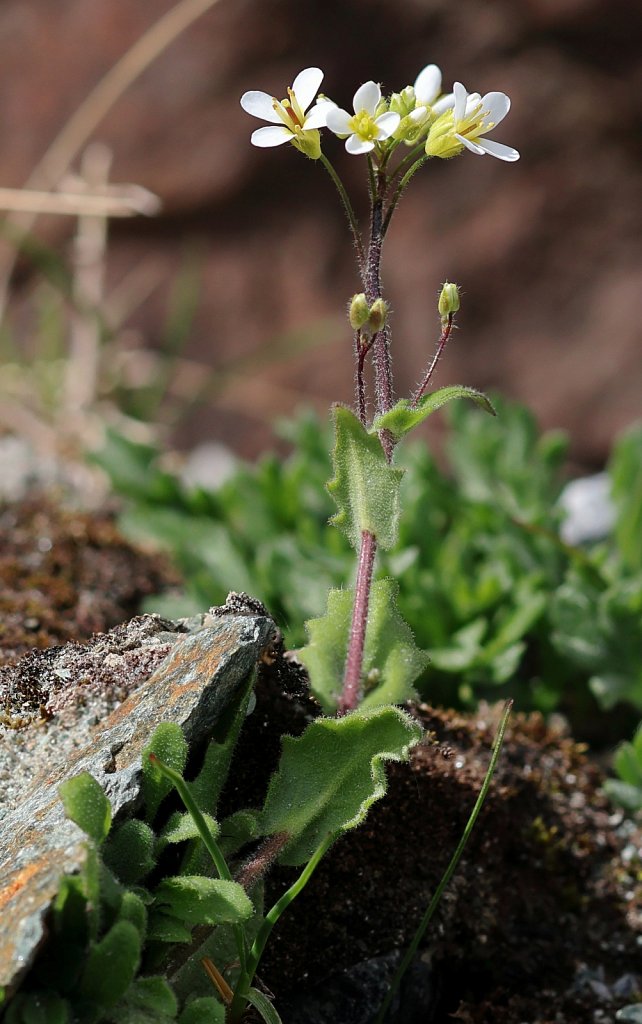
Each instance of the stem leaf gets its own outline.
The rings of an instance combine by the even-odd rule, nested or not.
[[[271,780],[261,818],[262,832],[267,835],[285,831],[293,837],[278,858],[281,863],[294,866],[306,863],[329,834],[340,834],[361,824],[371,805],[385,794],[387,786],[384,765],[386,760],[407,761],[410,748],[422,738],[422,728],[399,708],[388,705],[354,712],[340,719],[320,718],[311,723],[300,738],[284,736],[279,768]]]
[[[250,988],[247,995],[247,1000],[260,1014],[266,1024],[283,1024],[281,1018],[274,1007],[272,1003],[265,994],[255,988]]]
[[[333,410],[335,425],[335,443],[333,454],[334,478],[326,485],[339,510],[329,521],[345,534],[354,548],[358,550],[362,532],[367,531],[374,534],[380,547],[387,550],[396,544],[400,505],[399,493],[403,470],[395,469],[388,464],[377,434],[370,434],[349,408],[337,405]]]
[[[416,646],[409,626],[402,618],[397,607],[398,585],[394,580],[387,578],[373,582],[371,591],[363,663],[364,692],[360,706],[364,708],[391,703],[401,703],[416,697],[412,684],[428,665],[428,654]],[[297,654],[306,667],[310,676],[312,691],[321,704],[325,712],[331,714],[335,712],[340,698],[342,678],[349,638],[354,591],[331,589],[328,595],[327,613],[322,617],[310,620],[305,624],[310,643]]]
[[[397,442],[434,412],[453,399],[462,398],[469,398],[492,415],[496,415],[493,405],[485,394],[470,387],[459,385],[454,385],[441,388],[422,397],[415,407],[408,399],[400,399],[393,408],[377,417],[373,422],[372,433],[385,429],[390,431]]]

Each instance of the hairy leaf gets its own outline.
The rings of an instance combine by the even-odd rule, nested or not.
[[[80,995],[106,1008],[114,1007],[126,991],[136,975],[139,966],[141,942],[138,930],[129,921],[117,921],[102,939],[90,947],[80,984]]]
[[[224,1024],[225,1020],[225,1006],[213,997],[200,997],[192,1001],[188,1004],[180,1015],[178,1024]]]
[[[155,866],[154,853],[155,836],[149,825],[138,819],[129,819],[113,831],[108,840],[103,851],[103,860],[123,883],[132,884],[143,878]]]
[[[385,794],[387,784],[384,766],[386,760],[407,760],[410,748],[423,736],[421,727],[397,707],[384,706],[354,712],[340,719],[320,718],[311,723],[300,738],[284,737],[280,764],[270,783],[261,817],[262,832],[267,835],[285,832],[293,837],[278,859],[284,864],[299,865],[307,861],[328,835],[340,833],[357,826],[363,821],[371,805]]]
[[[455,385],[442,388],[436,391],[425,395],[414,407],[408,399],[400,399],[393,408],[374,419],[372,430],[374,432],[385,429],[391,432],[394,438],[398,441],[432,414],[452,399],[469,398],[491,415],[496,415],[494,407],[486,395],[473,388],[459,385]]]
[[[252,903],[242,887],[237,883],[218,878],[214,879],[204,876],[176,876],[162,881],[156,892],[156,904],[162,911],[179,917],[188,925],[204,924],[237,923],[248,919],[253,913]]]
[[[99,846],[108,834],[111,823],[111,806],[102,788],[89,772],[84,772],[62,783],[58,788],[67,816]]]
[[[354,548],[358,550],[362,531],[368,531],[375,535],[381,548],[388,549],[395,545],[400,511],[399,492],[403,471],[389,466],[378,438],[370,434],[353,413],[345,407],[335,406],[333,411],[335,423],[335,444],[333,452],[334,477],[326,486],[337,505],[338,511],[331,520],[348,538]]]
[[[398,584],[390,579],[374,581],[371,591],[363,663],[363,682],[364,692],[360,707],[403,702],[416,696],[412,684],[428,664],[428,655],[416,647],[411,630],[401,617],[397,607]],[[348,644],[354,592],[350,590],[331,590],[328,595],[328,606],[325,616],[305,623],[310,643],[299,652],[299,657],[309,671],[312,690],[326,712],[331,713],[336,710],[341,691],[342,679]]]
[[[156,728],[149,743],[142,752],[143,788],[147,820],[152,821],[161,802],[172,788],[172,782],[165,777],[160,770],[149,758],[149,753],[154,753],[169,767],[179,772],[183,771],[186,763],[188,746],[180,726],[172,722],[162,722]]]

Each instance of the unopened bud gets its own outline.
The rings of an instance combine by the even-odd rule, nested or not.
[[[447,319],[449,315],[453,314],[460,309],[460,298],[457,285],[453,283],[445,282],[442,287],[438,302],[438,310],[442,319]]]
[[[401,118],[407,116],[411,111],[415,109],[416,103],[416,98],[413,86],[408,86],[399,93],[393,93],[390,99],[389,107],[391,111],[399,113]]]
[[[381,298],[377,298],[370,308],[367,324],[369,333],[373,335],[378,333],[384,328],[387,317],[387,303]]]
[[[349,319],[351,327],[355,331],[361,330],[368,321],[370,310],[365,293],[358,293],[353,296],[350,302],[349,309]]]

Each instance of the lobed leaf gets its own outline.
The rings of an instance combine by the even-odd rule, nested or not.
[[[305,863],[328,835],[342,833],[357,826],[364,820],[371,805],[385,794],[387,786],[384,763],[389,760],[403,761],[408,758],[410,749],[422,736],[422,728],[402,711],[392,706],[383,706],[354,712],[340,719],[321,718],[311,723],[300,738],[284,737],[280,764],[270,783],[260,820],[262,833],[268,835],[286,831],[292,838],[279,857],[281,863],[295,866]]]
[[[360,707],[406,702],[416,696],[412,683],[424,670],[429,660],[428,655],[416,646],[410,628],[402,618],[397,607],[398,585],[393,579],[374,581],[371,591],[363,663],[364,692]],[[309,644],[299,651],[298,656],[308,669],[312,690],[326,713],[334,713],[338,704],[349,636],[354,592],[350,590],[330,590],[326,615],[306,622]]]
[[[89,772],[84,772],[60,784],[58,791],[67,816],[99,846],[108,834],[111,823],[111,806],[102,788]]]
[[[408,399],[400,399],[393,408],[375,418],[372,428],[373,433],[384,429],[390,431],[397,442],[414,428],[451,400],[461,398],[469,398],[486,411],[492,415],[496,415],[493,405],[485,394],[470,387],[459,385],[454,385],[441,388],[434,392],[424,395],[414,407]]]
[[[388,464],[378,437],[369,433],[356,416],[344,406],[335,406],[333,410],[335,425],[335,443],[333,453],[334,478],[326,485],[339,510],[329,521],[345,534],[354,548],[358,549],[363,530],[374,534],[381,548],[388,549],[396,544],[400,505],[399,494],[403,470],[395,469]]]

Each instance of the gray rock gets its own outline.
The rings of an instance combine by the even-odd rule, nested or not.
[[[0,838],[0,986],[14,987],[30,966],[46,933],[46,914],[64,875],[80,871],[86,856],[85,836],[66,816],[57,792],[61,782],[87,770],[99,781],[111,803],[114,818],[134,812],[141,798],[141,753],[158,723],[169,721],[180,724],[189,743],[205,739],[243,681],[255,668],[259,659],[274,641],[275,627],[268,617],[232,616],[217,619],[207,616],[188,626],[206,624],[187,635],[177,633],[173,647],[154,673],[106,716],[92,723],[83,745],[74,752],[62,746],[59,756],[50,747],[48,760],[39,764],[30,787],[16,807],[5,815]],[[5,733],[3,743],[12,745],[12,733]]]

